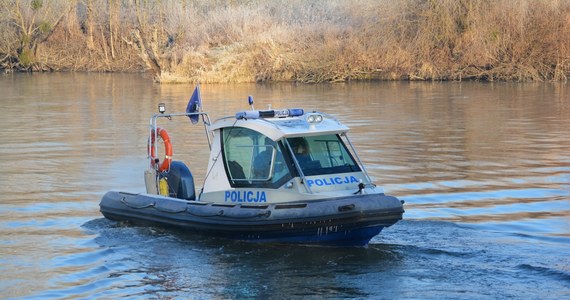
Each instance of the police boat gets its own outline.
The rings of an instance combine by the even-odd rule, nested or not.
[[[143,224],[152,224],[177,227],[189,232],[254,242],[287,243],[335,246],[364,246],[383,229],[401,220],[404,212],[403,201],[383,193],[382,189],[375,185],[364,167],[347,135],[349,128],[330,115],[315,111],[307,112],[302,109],[255,110],[250,96],[251,109],[211,122],[208,114],[203,111],[197,87],[184,113],[165,114],[163,104],[159,105],[159,113],[151,117],[148,141],[149,168],[144,173],[146,193],[135,194],[117,191],[106,192],[100,203],[100,211],[108,219]],[[196,194],[192,172],[184,162],[173,160],[173,148],[167,130],[156,125],[158,119],[189,116],[194,124],[202,119],[211,150],[202,189]],[[160,139],[165,153],[163,160],[157,157]]]

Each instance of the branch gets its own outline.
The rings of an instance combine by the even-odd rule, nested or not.
[[[68,11],[61,14],[57,20],[52,28],[45,37],[38,41],[38,43],[42,43],[46,41],[55,31],[57,27],[63,19],[64,16],[70,13],[73,8],[71,5]]]
[[[7,54],[4,58],[0,59],[0,63],[1,62],[5,60],[11,56],[10,54]]]
[[[153,53],[149,51],[144,39],[142,37],[139,29],[137,27],[134,31],[134,37],[136,41],[137,47],[140,53],[140,56],[147,65],[152,71],[157,79],[160,78],[161,72],[160,66]]]

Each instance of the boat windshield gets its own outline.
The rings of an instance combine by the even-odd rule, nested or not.
[[[292,149],[304,175],[307,176],[340,173],[357,172],[361,170],[339,135],[332,134],[328,135],[317,136],[288,138],[287,140]]]
[[[281,146],[276,142],[258,132],[246,128],[232,127],[233,128],[223,130],[222,138],[223,144],[223,151],[226,169],[233,187],[267,187],[274,188],[278,187],[291,178],[289,170],[286,166],[285,160],[281,150]]]

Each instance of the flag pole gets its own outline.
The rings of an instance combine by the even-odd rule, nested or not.
[[[209,116],[205,113],[203,111],[201,98],[200,85],[198,82],[187,105],[186,110],[186,114],[189,118],[192,124],[196,124],[200,121],[200,115],[204,124],[204,127],[210,150],[211,150],[211,139],[208,133],[210,124]]]
[[[201,114],[201,116],[204,126],[204,128],[210,151],[211,149],[211,141],[209,133],[209,127],[210,125],[209,118],[205,118],[207,117],[203,114]],[[198,83],[197,87],[200,100],[200,104],[198,110],[201,113],[203,113],[202,103],[201,99],[201,95],[200,84]]]

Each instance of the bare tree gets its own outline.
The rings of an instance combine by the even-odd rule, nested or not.
[[[21,1],[23,0],[0,0],[0,6],[5,10],[2,14],[4,19],[9,22],[8,30],[12,30],[17,38],[14,42],[18,45],[9,47],[11,53],[6,54],[16,57],[20,66],[25,69],[36,68],[41,68],[36,59],[38,49],[38,45],[46,41],[51,35],[71,8],[74,1],[50,1],[45,3],[41,0]]]

